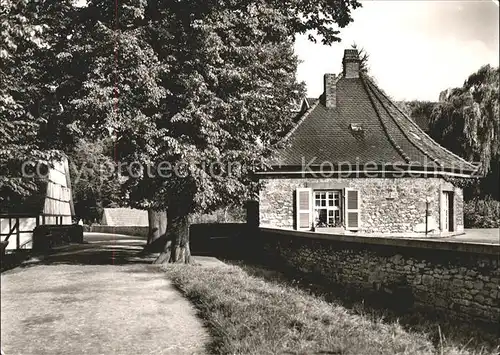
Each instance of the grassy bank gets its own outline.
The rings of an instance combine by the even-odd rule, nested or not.
[[[260,265],[245,263],[238,261],[233,261],[232,263],[239,266],[250,275],[269,281],[299,288],[307,293],[324,299],[331,303],[341,305],[359,315],[375,320],[384,319],[387,324],[396,322],[402,325],[406,331],[426,334],[439,349],[443,344],[460,348],[465,345],[468,349],[476,350],[476,353],[491,354],[499,354],[500,344],[498,337],[500,329],[497,325],[478,322],[458,320],[445,313],[425,312],[421,309],[399,309],[393,300],[382,297],[365,299],[362,294],[349,292],[353,290],[343,288],[339,285],[325,283],[325,280],[319,280],[306,273],[299,273],[295,270],[281,271]]]
[[[247,355],[282,354],[341,354],[345,355],[380,354],[443,354],[454,355],[477,354],[487,354],[481,351],[473,352],[445,343],[434,346],[425,334],[407,332],[396,322],[388,323],[353,313],[342,306],[327,302],[295,287],[275,282],[268,282],[259,277],[251,276],[239,267],[223,265],[209,267],[168,265],[164,269],[174,283],[197,307],[201,315],[205,320],[213,336],[212,350],[213,354],[243,354]]]

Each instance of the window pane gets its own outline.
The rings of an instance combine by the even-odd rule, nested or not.
[[[334,205],[334,201],[330,199],[328,202],[329,207],[330,206],[333,206]]]
[[[322,192],[321,194],[321,198],[324,199],[326,198],[326,193]]]
[[[8,234],[10,231],[9,219],[0,219],[0,234]]]
[[[326,206],[326,200],[321,200],[321,206]]]
[[[315,200],[315,206],[320,206],[320,200]]]
[[[325,209],[320,209],[318,210],[317,221],[317,226],[322,227],[326,227],[327,225],[327,210]]]

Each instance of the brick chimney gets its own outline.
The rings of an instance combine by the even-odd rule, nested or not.
[[[344,51],[343,66],[343,76],[346,78],[359,78],[360,67],[360,63],[359,54],[357,49],[347,49]]]
[[[329,108],[335,108],[336,106],[336,97],[337,99],[336,90],[336,76],[337,75],[328,73],[324,75],[324,101],[326,107]]]

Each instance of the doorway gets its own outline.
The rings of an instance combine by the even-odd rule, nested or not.
[[[443,232],[453,232],[454,230],[454,196],[453,192],[449,191],[443,191]]]

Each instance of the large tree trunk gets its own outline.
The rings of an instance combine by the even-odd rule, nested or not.
[[[147,245],[153,244],[153,242],[166,234],[167,226],[167,216],[165,211],[158,211],[148,210],[148,218],[149,230],[147,240]]]
[[[154,262],[155,264],[168,263],[189,263],[191,257],[189,245],[189,217],[187,213],[183,213],[169,206],[167,214],[167,240],[163,251]]]

